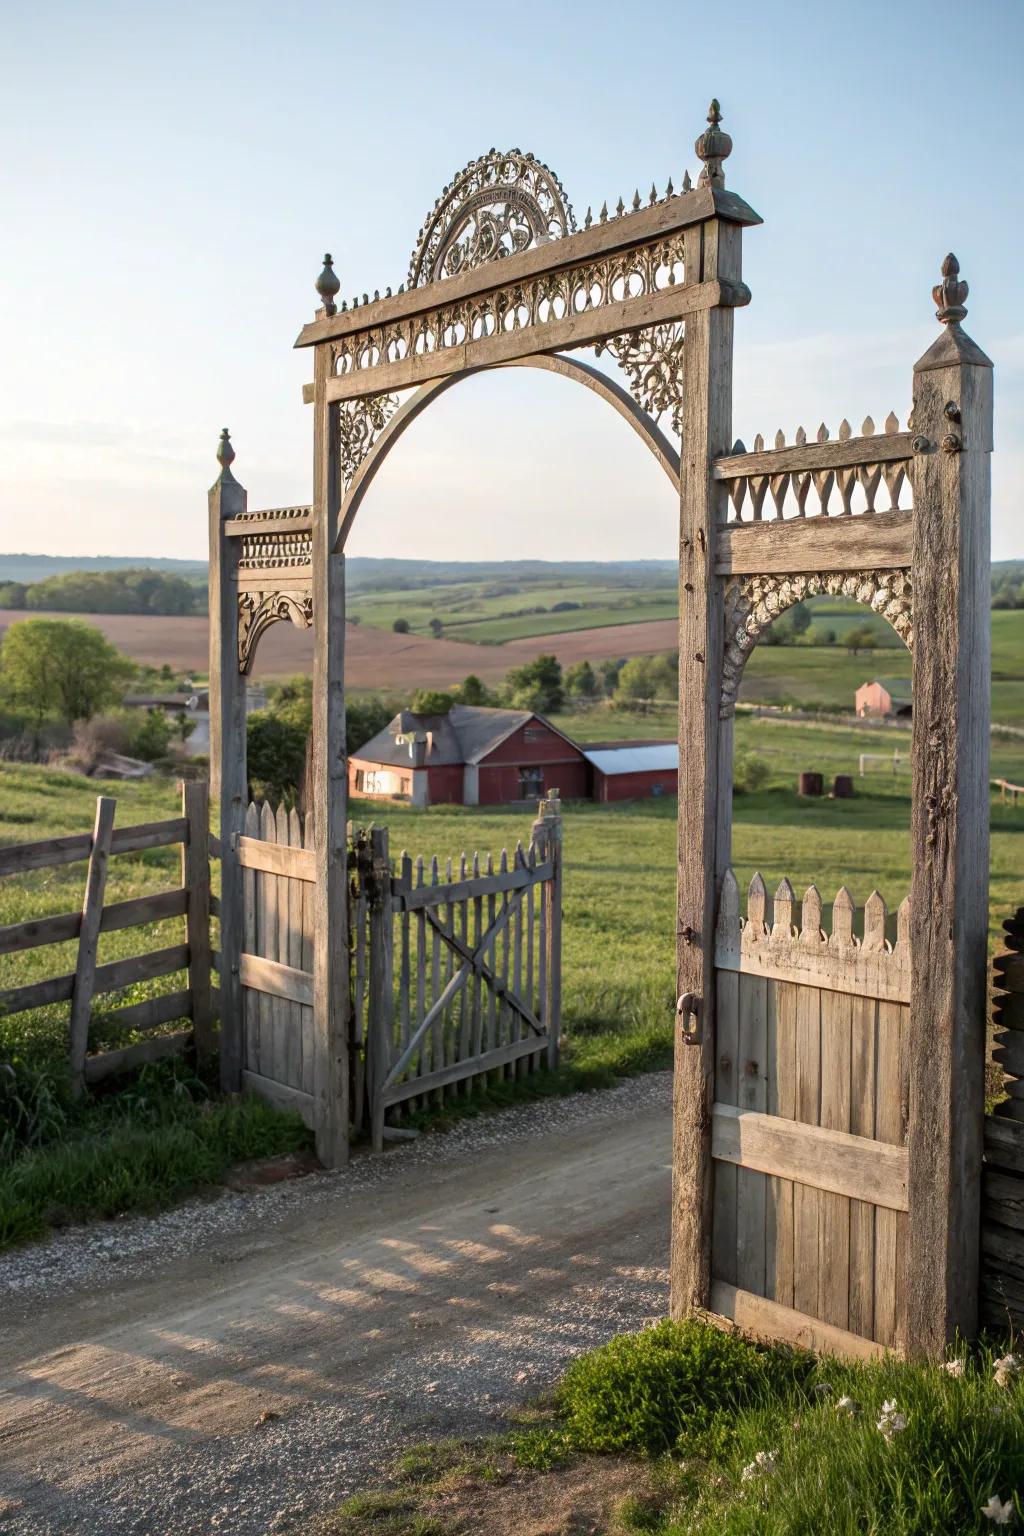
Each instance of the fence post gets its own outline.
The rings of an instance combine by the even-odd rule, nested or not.
[[[206,781],[183,781],[181,785],[183,814],[188,823],[187,837],[182,846],[181,866],[182,884],[187,893],[186,936],[189,949],[189,985],[196,1057],[199,1065],[210,1061],[214,1053],[211,1001],[210,878],[209,842],[209,798]]]
[[[220,1082],[225,1092],[239,1092],[242,1084],[242,991],[239,975],[244,929],[242,870],[238,862],[236,838],[243,832],[247,798],[246,725],[246,680],[238,661],[238,572],[240,539],[224,535],[223,522],[246,512],[247,495],[230,470],[235,454],[225,428],[216,454],[222,470],[209,492],[209,638],[210,770],[211,794],[219,803],[219,827],[221,859],[219,1008],[220,1012]]]
[[[384,1109],[380,1091],[391,1065],[394,1013],[393,965],[393,924],[388,829],[371,827],[368,874],[368,1004],[366,1050],[366,1073],[371,1119],[371,1143],[373,1152],[383,1151],[384,1142]]]
[[[538,820],[533,824],[532,839],[552,867],[552,875],[545,884],[542,899],[546,906],[546,953],[544,960],[547,976],[546,1017],[543,1021],[548,1035],[547,1064],[551,1071],[558,1067],[560,1046],[561,991],[562,854],[563,830],[559,789],[551,789],[539,805]]]
[[[116,805],[116,799],[100,795],[97,802],[91,850],[84,892],[75,977],[71,1003],[69,1041],[71,1087],[74,1097],[80,1096],[84,1088],[88,1034],[109,855]]]
[[[913,701],[914,705],[911,918],[912,974],[910,1018],[909,1193],[906,1342],[908,1354],[941,1357],[953,1335],[974,1336],[978,1316],[979,1222],[986,1023],[989,844],[990,458],[992,446],[992,363],[961,328],[967,289],[952,254],[942,265],[942,281],[933,291],[942,333],[914,368]]]

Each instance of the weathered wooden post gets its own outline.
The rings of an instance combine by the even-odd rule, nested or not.
[[[978,1316],[979,1213],[985,1054],[989,854],[990,574],[990,455],[992,447],[992,363],[962,329],[968,289],[951,254],[933,293],[943,332],[915,366],[912,427],[914,436],[913,650],[912,973],[910,1023],[909,1222],[907,1278],[907,1346],[910,1353],[940,1355],[955,1332],[972,1337]]]
[[[384,1107],[380,1090],[391,1066],[394,1020],[393,921],[391,898],[391,875],[387,828],[372,827],[370,833],[368,881],[369,885],[368,962],[368,1002],[366,1044],[366,1078],[371,1117],[372,1151],[382,1151],[384,1143]]]
[[[679,593],[679,777],[677,943],[678,1028],[676,1037],[671,1278],[671,1311],[678,1318],[709,1304],[712,1219],[711,1113],[714,1057],[714,936],[717,880],[728,864],[731,805],[731,720],[720,722],[723,649],[723,583],[716,571],[716,536],[726,508],[726,486],[713,478],[712,459],[731,449],[733,305],[744,300],[741,279],[742,222],[731,220],[716,198],[714,216],[686,230],[685,284],[720,284],[718,299],[686,318],[680,489]],[[704,163],[698,186],[720,193],[724,187],[722,163],[732,150],[731,138],[719,127],[721,109],[712,101],[708,128],[696,141],[696,152]]]
[[[544,929],[546,953],[542,959],[546,974],[546,1017],[542,1020],[548,1036],[547,1067],[552,1070],[558,1067],[560,1051],[562,882],[563,826],[559,790],[553,788],[539,804],[538,817],[532,827],[532,841],[544,859],[551,862],[552,877],[545,883],[542,898],[546,908]]]
[[[239,971],[243,940],[243,886],[235,839],[243,832],[247,793],[246,728],[246,681],[239,664],[238,625],[238,573],[240,540],[225,536],[223,523],[246,512],[247,492],[234,478],[230,467],[235,455],[225,427],[216,454],[222,470],[209,493],[209,641],[210,767],[211,797],[219,803],[221,864],[220,924],[220,1079],[224,1091],[239,1092],[242,1079],[242,1004]]]
[[[181,855],[182,884],[187,893],[186,932],[189,954],[189,985],[196,1057],[201,1064],[208,1062],[214,1054],[211,1002],[210,883],[209,841],[209,788],[203,780],[181,782],[182,809],[188,828]]]
[[[69,1043],[71,1085],[73,1095],[78,1098],[85,1088],[85,1060],[88,1048],[88,1034],[95,981],[99,937],[116,805],[115,798],[102,796],[97,799],[96,813],[84,893],[73,991],[70,1012]]]
[[[314,899],[314,1029],[316,1038],[315,1113],[317,1153],[326,1166],[338,1166],[348,1158],[349,1096],[348,1054],[350,991],[347,937],[347,774],[344,679],[345,579],[344,554],[338,551],[341,481],[339,404],[327,399],[327,386],[333,370],[331,345],[321,344],[314,349],[314,481],[312,543],[314,637],[312,747],[315,876]],[[324,303],[316,317],[333,316],[339,283],[328,258],[315,286]]]

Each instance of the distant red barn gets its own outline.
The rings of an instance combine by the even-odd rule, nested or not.
[[[677,795],[678,789],[678,747],[676,743],[624,743],[604,748],[584,748],[584,754],[592,772],[592,798],[603,802]]]
[[[537,798],[556,787],[564,799],[585,798],[590,793],[590,774],[583,750],[545,719],[533,712],[456,705],[445,715],[418,715],[406,710],[397,714],[385,729],[352,754],[349,761],[349,792],[368,798],[403,798],[420,807],[439,804],[494,805]]]

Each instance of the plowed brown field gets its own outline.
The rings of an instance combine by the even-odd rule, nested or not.
[[[532,637],[492,647],[398,633],[350,624],[346,629],[346,679],[351,688],[407,690],[416,687],[443,687],[459,681],[471,672],[492,683],[510,669],[540,654],[554,652],[565,667],[581,659],[599,660],[672,650],[677,642],[677,622],[667,619]],[[143,617],[132,615],[81,615],[123,652],[141,663],[207,673],[208,624],[205,617]],[[266,679],[308,671],[312,664],[312,635],[285,622],[273,625],[261,641],[253,676]],[[71,617],[5,609],[0,615],[0,633],[11,622],[31,617]]]

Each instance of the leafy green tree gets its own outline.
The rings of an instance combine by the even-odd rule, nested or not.
[[[803,602],[797,602],[789,611],[788,616],[790,629],[794,636],[799,636],[804,634],[811,628],[812,618],[809,610]]]
[[[24,584],[16,581],[0,582],[0,609],[23,609],[26,605],[26,595],[27,589]]]
[[[431,633],[434,638],[440,638],[443,634],[443,623],[440,618],[434,617],[429,622],[429,626]]]
[[[183,746],[195,730],[195,723],[184,709],[175,713],[174,720],[177,736]]]
[[[393,631],[400,634],[404,634],[409,633],[410,629],[409,621],[403,617],[399,617],[394,620],[392,627]]]
[[[348,701],[346,711],[346,750],[353,754],[365,743],[385,728],[395,713],[393,705],[385,699],[373,695]]]
[[[131,728],[126,745],[129,755],[151,762],[166,756],[174,730],[172,722],[160,708],[150,708],[131,722]]]
[[[677,691],[677,671],[670,655],[633,657],[625,663],[619,674],[615,697],[616,702],[627,706],[645,708],[654,702],[675,698]]]
[[[568,668],[565,674],[565,691],[570,698],[594,699],[600,694],[601,687],[598,677],[589,661],[585,659]]]
[[[247,755],[248,775],[253,792],[274,801],[294,802],[304,778],[307,732],[295,724],[274,714],[269,710],[252,711],[247,720]]]
[[[0,688],[13,707],[23,709],[38,726],[47,718],[57,717],[69,724],[87,719],[118,700],[135,672],[134,664],[117,650],[98,630],[85,622],[73,620],[29,619],[10,625],[0,646]]]
[[[558,713],[564,706],[564,693],[561,665],[554,655],[542,655],[520,667],[510,670],[506,676],[504,690],[507,700],[513,707],[543,713]]]
[[[598,664],[598,673],[604,693],[610,698],[615,693],[620,673],[625,664],[625,658],[604,660]]]
[[[847,649],[853,656],[857,656],[863,651],[871,651],[878,648],[879,643],[877,634],[873,628],[867,624],[851,627],[845,635],[845,644]]]
[[[449,713],[456,700],[451,692],[432,689],[419,689],[414,692],[411,702],[411,708],[413,713],[425,715],[445,715]]]
[[[489,706],[494,704],[495,700],[494,694],[489,690],[478,676],[470,673],[456,691],[457,701],[463,705],[474,706]]]

